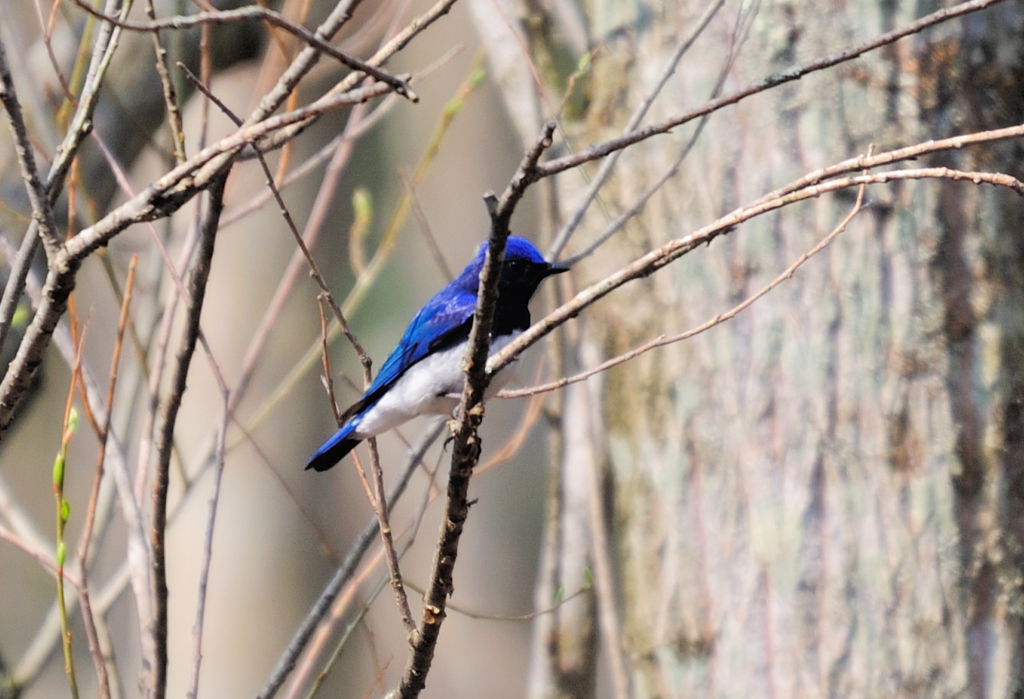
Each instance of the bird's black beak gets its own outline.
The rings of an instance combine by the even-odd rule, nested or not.
[[[553,263],[549,263],[548,268],[545,273],[545,277],[554,275],[569,271],[570,267],[564,263],[558,262]]]

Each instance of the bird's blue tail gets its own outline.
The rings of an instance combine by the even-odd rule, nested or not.
[[[320,472],[330,469],[346,455],[362,440],[349,436],[354,429],[353,425],[345,424],[311,456],[306,466],[306,470],[311,469]]]

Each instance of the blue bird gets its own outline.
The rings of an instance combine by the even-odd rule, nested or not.
[[[474,258],[460,274],[432,298],[413,318],[402,337],[363,396],[342,415],[343,425],[309,459],[306,468],[324,472],[337,463],[361,441],[391,429],[419,415],[430,414],[450,415],[458,405],[464,378],[461,365],[465,353],[477,299],[479,276],[488,246],[485,241],[478,249]],[[492,328],[491,351],[495,353],[530,325],[529,301],[542,280],[551,275],[566,271],[567,267],[547,262],[533,244],[523,238],[509,236],[498,288],[499,292]],[[493,396],[512,376],[507,366],[490,383],[485,397]]]

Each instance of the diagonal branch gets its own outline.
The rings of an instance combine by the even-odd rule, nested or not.
[[[1005,0],[974,0],[932,13],[904,27],[885,33],[869,41],[835,54],[818,59],[807,64],[773,74],[753,84],[706,103],[700,107],[605,142],[597,144],[576,153],[547,161],[537,167],[537,178],[548,177],[591,161],[596,160],[657,135],[666,133],[679,126],[760,93],[856,58],[863,54],[916,34],[927,28],[958,17],[987,8]]]
[[[501,398],[516,398],[535,395],[556,390],[587,379],[633,359],[653,349],[683,341],[702,333],[733,318],[785,281],[791,278],[800,266],[827,247],[848,225],[862,209],[864,189],[867,183],[861,183],[856,203],[851,210],[830,233],[811,249],[803,254],[793,263],[768,284],[729,310],[691,329],[671,336],[663,334],[627,352],[611,358],[584,371],[543,384],[516,390],[505,390],[497,395]]]
[[[233,161],[248,143],[274,131],[344,105],[358,103],[391,91],[387,85],[377,83],[369,87],[321,99],[308,106],[268,119],[241,130],[192,156],[188,161],[174,168],[137,195],[67,242],[51,262],[43,292],[42,302],[0,387],[0,438],[4,434],[40,362],[58,321],[66,308],[67,298],[74,286],[78,268],[86,257],[132,224],[165,216],[178,209],[199,192],[209,187]]]
[[[685,54],[704,31],[725,0],[716,0],[710,3],[688,34],[682,40],[662,71],[658,79],[648,95],[631,115],[623,129],[625,135],[634,132],[639,126]],[[598,171],[592,178],[580,202],[576,205],[576,209],[556,234],[548,254],[552,257],[557,257],[564,248],[570,237],[582,221],[585,213],[616,165],[620,150],[602,162]]]
[[[487,372],[492,376],[510,363],[527,348],[571,318],[575,317],[584,309],[628,282],[648,276],[703,244],[708,244],[719,236],[728,233],[740,224],[753,218],[800,201],[818,197],[824,194],[867,184],[883,184],[891,180],[940,178],[1006,187],[1024,196],[1024,183],[1006,174],[983,172],[968,172],[938,167],[895,171],[830,180],[820,184],[809,185],[781,196],[742,207],[685,237],[673,240],[626,265],[613,274],[581,291],[572,299],[556,309],[515,338],[488,360]],[[872,167],[869,163],[875,158],[854,159],[861,163],[861,169]]]
[[[432,7],[411,22],[375,53],[366,63],[373,65],[382,65],[397,52],[402,50],[413,39],[450,11],[456,0],[438,0]],[[278,147],[299,134],[313,123],[318,116],[313,116],[307,120],[296,123],[285,128],[257,144],[261,150],[268,151]],[[361,76],[351,73],[332,89],[331,94],[352,90],[358,83]],[[264,104],[275,93],[271,92],[259,107],[264,116],[273,112],[281,103],[272,104],[273,108],[263,112]],[[310,52],[314,58],[320,55],[315,49],[308,47],[304,51]],[[278,81],[283,85],[288,72]],[[279,98],[282,102],[287,92]],[[300,54],[298,61],[305,54]]]
[[[102,13],[89,6],[84,0],[73,0],[77,5],[91,15],[126,30],[155,33],[167,29],[184,29],[207,24],[220,24],[244,20],[261,20],[285,30],[306,42],[311,48],[328,55],[350,68],[391,86],[395,92],[415,103],[420,99],[409,87],[406,81],[337,49],[321,37],[319,31],[315,33],[297,24],[291,22],[275,11],[255,5],[229,10],[197,13],[192,15],[178,15],[165,19],[146,22],[128,22]]]
[[[91,130],[92,116],[98,102],[97,97],[119,39],[120,29],[105,24],[99,32],[93,51],[82,92],[78,99],[78,105],[66,135],[59,148],[46,180],[46,190],[51,207],[55,203],[71,164],[81,144]],[[0,303],[0,347],[4,345],[20,296],[24,290],[30,266],[39,244],[38,226],[34,221],[29,226],[24,236],[16,259],[13,263]],[[122,11],[123,5],[122,0],[108,0],[104,11],[111,14]],[[0,436],[4,430],[0,426]]]
[[[294,668],[300,655],[308,643],[317,626],[329,610],[343,587],[352,578],[359,563],[378,534],[379,523],[375,514],[366,524],[334,575],[325,587],[318,599],[299,627],[257,699],[272,699]],[[399,478],[385,500],[390,510],[404,491],[427,450],[442,433],[444,422],[438,422],[409,452],[409,457]]]

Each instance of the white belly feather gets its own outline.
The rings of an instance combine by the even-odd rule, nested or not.
[[[408,369],[374,406],[364,413],[352,435],[358,438],[374,436],[398,426],[418,415],[432,414],[451,415],[459,404],[464,377],[461,367],[467,343],[463,342],[449,349],[429,355]],[[502,369],[494,378],[485,393],[485,400],[490,398],[504,387],[514,376],[514,363]],[[491,354],[496,353],[518,335],[518,330],[513,334],[496,338],[491,346]]]

